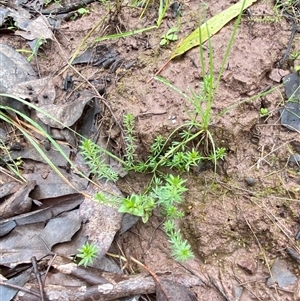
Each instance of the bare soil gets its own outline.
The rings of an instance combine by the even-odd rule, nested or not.
[[[188,192],[184,196],[183,208],[186,214],[181,223],[181,231],[192,246],[196,258],[180,265],[171,258],[167,239],[160,226],[162,218],[156,211],[147,224],[139,222],[130,230],[116,239],[127,258],[131,256],[142,262],[156,273],[179,273],[199,276],[205,285],[191,287],[199,300],[224,300],[224,296],[214,287],[212,279],[219,285],[230,300],[300,300],[298,264],[287,255],[286,248],[298,249],[298,243],[294,238],[299,229],[299,169],[287,165],[290,154],[299,151],[299,135],[281,126],[279,108],[284,102],[284,88],[280,87],[264,97],[255,97],[268,88],[277,85],[268,75],[276,68],[286,49],[291,31],[291,25],[284,19],[264,21],[266,16],[274,16],[273,1],[258,1],[250,7],[255,20],[250,21],[246,13],[242,18],[233,46],[212,107],[211,130],[216,147],[226,147],[227,153],[225,161],[220,163],[216,174],[212,169],[204,171],[197,170],[181,176],[187,179]],[[135,62],[131,69],[121,69],[110,75],[111,82],[106,89],[105,99],[113,114],[104,106],[102,117],[99,123],[100,137],[109,138],[111,150],[120,156],[124,150],[121,132],[117,122],[121,123],[124,113],[132,113],[136,118],[136,129],[138,140],[138,152],[140,159],[145,159],[154,138],[161,134],[166,137],[187,119],[186,108],[189,106],[179,94],[155,80],[147,82],[169,58],[176,42],[163,47],[159,46],[160,38],[169,28],[177,24],[169,10],[159,29],[128,37],[100,42],[111,46],[118,50],[124,59]],[[76,83],[86,84],[73,68],[62,68],[78,48],[81,42],[107,11],[105,6],[100,3],[95,3],[89,6],[90,13],[73,21],[64,22],[55,34],[56,40],[47,43],[38,57],[31,63],[41,77],[51,75],[60,86],[67,74],[72,76]],[[155,25],[158,4],[151,4],[143,18],[139,18],[140,10],[126,7],[116,14],[111,14],[91,35],[78,52],[82,53],[99,36]],[[202,76],[199,58],[199,49],[195,48],[171,62],[160,74],[179,89],[187,93],[191,90],[199,92]],[[188,0],[183,2],[179,39],[184,38],[198,26],[199,12],[203,10],[198,0]],[[213,50],[215,75],[217,78],[234,25],[233,20],[211,39]],[[276,283],[267,283],[273,263],[279,259],[285,261],[287,267],[297,278],[297,282],[282,288]],[[129,174],[119,182],[119,187],[124,194],[137,193],[146,187],[148,176]],[[78,66],[77,71],[87,79],[101,78],[108,73],[94,66]],[[23,39],[15,35],[1,35],[0,41],[19,49],[28,47]],[[208,18],[228,7],[228,1],[210,1],[206,2]],[[271,115],[267,118],[260,118],[260,107],[267,107]],[[295,39],[292,49],[299,49],[299,40]],[[204,44],[204,56],[209,59],[209,52]],[[292,66],[285,66],[286,71]]]

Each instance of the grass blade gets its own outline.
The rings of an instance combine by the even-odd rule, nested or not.
[[[100,41],[115,39],[122,38],[130,36],[148,31],[150,30],[157,29],[157,26],[155,25],[152,26],[140,29],[133,30],[126,32],[117,34],[107,35],[109,36],[100,37],[95,39],[94,42],[102,42]]]

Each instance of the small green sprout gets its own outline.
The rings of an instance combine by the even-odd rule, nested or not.
[[[72,21],[76,20],[76,19],[84,16],[90,13],[90,10],[82,7],[82,8],[77,9],[77,10],[73,16],[71,18]]]
[[[91,173],[98,177],[98,179],[102,179],[103,178],[107,180],[107,181],[112,180],[110,181],[116,182],[118,179],[118,174],[113,170],[111,168],[106,162],[105,153],[104,153],[102,148],[89,139],[84,139],[79,146],[81,154],[85,160],[86,164],[91,168]]]
[[[133,167],[134,166],[135,156],[136,144],[137,140],[135,137],[135,129],[134,131],[135,123],[135,117],[130,113],[124,115],[123,123],[124,125],[124,130],[125,154],[125,158],[126,164],[129,169]]]
[[[299,50],[295,49],[297,50],[293,50],[295,51],[291,52],[290,57],[290,59],[294,61],[295,60],[299,59],[300,54]]]
[[[77,11],[80,16],[83,16],[90,13],[90,11],[88,9],[84,8],[79,8]]]
[[[168,220],[164,222],[163,226],[165,231],[169,238],[169,242],[171,243],[172,255],[176,260],[181,261],[185,261],[190,259],[194,257],[192,250],[191,252],[191,247],[187,241],[183,239],[180,230],[176,230],[176,226],[174,221],[172,220]]]
[[[295,71],[299,73],[300,71],[300,65],[295,65],[297,66],[294,66]]]
[[[221,159],[219,160],[224,160],[226,155],[226,148],[222,147],[221,148],[217,148],[216,151],[216,158],[217,160]]]
[[[15,162],[16,166],[20,167],[23,163],[22,157],[20,156],[18,157],[17,158]]]
[[[60,6],[61,7],[62,7],[61,0],[46,0],[45,2],[44,0],[44,5],[47,6],[52,3],[54,3]]]
[[[119,208],[119,212],[124,213],[128,213],[136,216],[140,216],[141,217],[143,222],[146,223],[151,215],[154,208],[155,208],[155,204],[154,200],[151,196],[143,195],[138,195],[134,194],[127,198],[124,198],[122,204]]]
[[[168,44],[172,41],[177,41],[178,39],[178,37],[176,33],[178,30],[178,28],[177,27],[173,27],[169,29],[165,35],[161,36],[160,46],[163,46]]]
[[[270,114],[269,110],[266,108],[261,108],[260,111],[260,116],[261,118],[269,116]]]
[[[75,256],[82,259],[80,261],[78,264],[79,265],[84,265],[85,268],[86,266],[87,268],[88,264],[92,264],[94,259],[97,258],[98,249],[94,244],[86,242],[81,248],[76,251],[80,252]]]

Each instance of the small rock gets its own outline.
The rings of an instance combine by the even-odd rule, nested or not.
[[[235,300],[240,300],[241,297],[243,292],[243,287],[239,285],[233,285],[233,289],[232,287],[234,298],[235,296]]]
[[[278,69],[279,68],[274,68],[274,70],[273,68],[269,74],[269,78],[275,82],[280,83],[282,80],[282,78],[290,73],[288,70]]]
[[[281,260],[277,258],[274,263],[271,269],[271,274],[272,276],[268,278],[267,285],[270,287],[274,285],[278,285],[279,288],[286,288],[291,285],[295,284],[297,280],[297,278],[294,273],[293,273],[289,270],[287,266],[287,262],[285,260]]]
[[[240,255],[236,261],[237,266],[238,266],[248,273],[249,274],[253,275],[256,271],[257,270],[257,266],[256,261],[252,258],[246,255]]]
[[[289,157],[288,164],[289,162],[289,166],[293,167],[298,166],[299,168],[300,164],[300,154],[296,153],[294,154],[293,154]]]
[[[256,180],[254,178],[250,177],[246,177],[245,179],[245,183],[246,182],[248,186],[252,187],[256,184]]]

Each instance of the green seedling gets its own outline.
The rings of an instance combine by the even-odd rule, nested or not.
[[[290,53],[290,59],[293,60],[293,61],[298,59],[300,55],[300,54],[299,50],[296,49]]]
[[[30,62],[37,54],[39,49],[43,44],[47,43],[46,39],[42,37],[40,38],[38,38],[33,50],[32,51],[32,52],[28,58],[26,59]]]
[[[300,71],[300,65],[296,65],[295,67],[294,65],[294,70],[299,73]]]
[[[176,33],[178,30],[178,28],[177,27],[173,27],[169,29],[165,35],[161,36],[160,46],[168,45],[170,42],[177,41],[178,39],[178,37]]]
[[[163,226],[166,233],[169,238],[169,243],[170,241],[172,251],[172,255],[176,260],[181,261],[185,261],[190,259],[194,257],[192,250],[191,252],[191,247],[187,241],[183,239],[180,230],[176,230],[176,226],[174,221],[172,220],[168,220],[164,222]]]
[[[109,196],[99,191],[95,196],[95,198],[99,203],[103,203],[109,205],[117,206],[119,212],[126,213],[141,217],[143,222],[146,223],[151,215],[153,210],[156,208],[161,208],[161,213],[166,219],[164,227],[171,245],[172,255],[177,260],[182,261],[187,260],[193,257],[193,254],[190,246],[187,241],[183,239],[180,231],[176,229],[174,222],[175,219],[183,218],[184,213],[175,206],[183,202],[182,194],[188,190],[184,185],[186,181],[179,176],[169,175],[165,176],[164,180],[157,177],[154,179],[152,188],[148,188],[149,192],[142,195],[132,194],[126,198],[122,198],[115,196]]]
[[[79,8],[74,14],[71,18],[72,22],[73,21],[90,13],[90,10],[89,10],[85,8]]]
[[[90,10],[89,10],[85,8],[79,8],[77,11],[78,13],[81,17],[85,15],[90,13]]]
[[[75,256],[82,259],[78,262],[78,265],[82,265],[85,267],[86,267],[90,264],[92,264],[95,258],[97,258],[98,249],[94,244],[86,242],[81,248],[76,251],[80,252]]]
[[[261,118],[268,117],[270,114],[269,110],[266,108],[261,108],[260,111],[260,116]]]
[[[214,153],[210,154],[207,159],[208,159],[214,162],[216,160],[224,160],[226,155],[226,149],[222,147],[221,148],[217,148]]]
[[[125,158],[126,164],[129,169],[133,167],[134,165],[135,154],[136,146],[136,141],[134,128],[135,126],[135,120],[133,115],[129,113],[124,115],[123,123],[124,125],[124,132],[125,134],[124,138],[125,146]]]
[[[61,0],[45,0],[44,5],[47,6],[51,4],[52,3],[54,3],[60,6],[61,7],[62,7],[61,2]]]
[[[20,167],[23,163],[22,157],[19,157],[15,160],[16,166]]]
[[[300,54],[299,50],[295,49],[297,50],[295,50],[292,52],[291,53],[289,57],[290,57],[290,60],[294,62],[294,70],[297,72],[299,72],[300,70],[299,60]]]
[[[99,179],[104,179],[108,181],[110,180],[114,182],[118,181],[118,174],[110,168],[110,167],[106,162],[106,158],[105,153],[104,153],[102,148],[88,139],[84,139],[86,140],[83,140],[80,146],[80,150],[85,160],[85,161],[90,168],[91,169],[91,173],[95,175]]]
[[[134,194],[129,197],[124,199],[123,200],[121,205],[119,208],[119,212],[124,213],[128,213],[137,216],[141,217],[143,222],[146,223],[151,215],[154,208],[155,208],[155,204],[154,200],[151,196],[143,195],[136,195]]]

